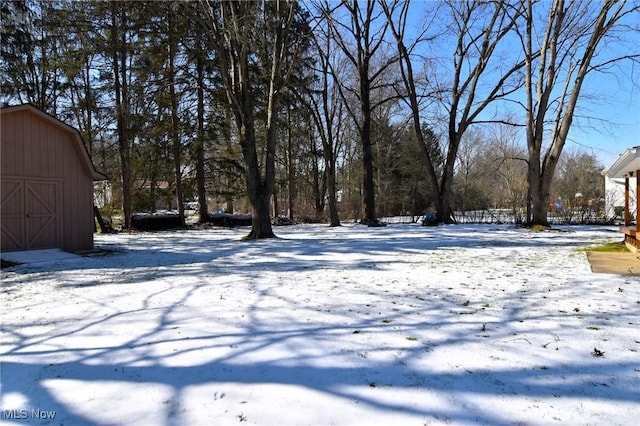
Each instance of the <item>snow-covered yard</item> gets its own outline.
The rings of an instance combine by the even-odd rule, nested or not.
[[[111,254],[26,265],[2,271],[1,422],[6,424],[125,425],[311,424],[416,425],[446,424],[537,425],[636,424],[640,415],[640,284],[638,278],[591,273],[583,247],[622,239],[612,228],[571,227],[567,232],[533,232],[508,226],[470,225],[431,227],[397,225],[376,229],[354,226],[335,228],[308,225],[277,228],[278,240],[239,242],[248,229],[225,229],[97,236],[96,245]]]

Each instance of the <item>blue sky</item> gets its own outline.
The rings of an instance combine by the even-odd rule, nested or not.
[[[640,65],[627,60],[608,69],[606,73],[590,72],[585,79],[565,150],[579,150],[592,153],[605,168],[613,163],[624,150],[630,147],[640,145]],[[604,61],[608,58],[640,53],[640,33],[628,30],[622,30],[601,44],[598,57],[594,58],[592,65]],[[414,1],[409,18],[413,23],[410,27],[410,32],[414,32],[428,20],[446,13],[446,8],[434,11],[438,3],[425,1]],[[427,48],[431,55],[439,56],[444,63],[450,62],[454,47],[445,40],[439,40],[438,45]],[[514,48],[520,51],[519,42],[514,45],[505,45],[501,52],[508,61],[514,58]],[[637,13],[632,17],[627,17],[625,24],[638,28],[639,18]],[[525,112],[518,108],[509,108],[517,117]],[[438,27],[446,21],[434,19],[431,24]],[[538,7],[543,17],[545,2],[541,2]],[[454,41],[455,35],[449,32],[449,42]],[[490,107],[485,113],[496,112],[495,108]],[[560,81],[556,86],[561,87],[564,82]],[[491,84],[490,76],[486,82]]]
[[[605,167],[611,165],[622,152],[626,149],[640,144],[640,86],[640,66],[627,63],[618,70],[616,75],[589,74],[585,82],[583,97],[579,102],[579,113],[600,118],[604,121],[599,123],[593,120],[579,118],[577,123],[572,128],[570,134],[571,141],[566,146],[579,146],[589,149]]]

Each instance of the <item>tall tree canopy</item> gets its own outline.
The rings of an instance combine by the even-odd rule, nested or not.
[[[292,220],[325,220],[337,227],[342,218],[380,226],[378,215],[396,215],[437,210],[441,222],[455,222],[459,209],[502,208],[518,213],[525,210],[530,223],[547,224],[551,199],[567,196],[565,171],[571,169],[559,159],[581,122],[581,105],[588,104],[596,74],[605,73],[623,84],[635,78],[625,65],[639,63],[640,5],[636,0],[579,1],[575,0],[421,1],[378,0],[248,1],[120,1],[26,0],[0,3],[0,104],[7,105],[28,102],[78,128],[98,168],[112,179],[99,189],[98,203],[105,213],[129,228],[132,213],[176,209],[182,221],[197,208],[201,223],[210,220],[209,210],[252,214],[253,226],[247,238],[273,237],[272,218],[287,213]],[[507,138],[492,137],[505,126],[513,127]],[[485,182],[504,181],[502,190]]]
[[[270,204],[275,182],[275,155],[279,126],[278,120],[286,92],[293,81],[292,76],[308,37],[304,23],[304,15],[296,2],[278,0],[255,2],[206,2],[211,26],[218,49],[218,63],[228,104],[233,115],[245,164],[248,194],[253,210],[252,229],[247,239],[274,237],[271,225]]]

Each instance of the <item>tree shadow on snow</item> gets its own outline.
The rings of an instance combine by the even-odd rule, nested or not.
[[[279,238],[264,240],[240,241],[246,230],[186,231],[133,234],[127,243],[104,241],[99,246],[113,253],[107,255],[42,265],[23,265],[12,269],[11,273],[26,275],[39,272],[70,272],[62,286],[78,286],[87,287],[109,283],[133,284],[147,282],[154,279],[177,276],[194,278],[207,273],[225,273],[239,269],[248,274],[258,274],[268,271],[286,272],[340,268],[355,270],[383,269],[390,255],[436,253],[452,249],[470,250],[468,257],[487,256],[482,253],[475,255],[473,250],[537,247],[583,247],[588,241],[576,238],[572,232],[554,233],[535,232],[510,226],[486,225],[463,225],[435,227],[423,227],[415,225],[397,225],[373,230],[360,226],[348,226],[336,228],[320,227],[292,227]],[[72,279],[72,273],[77,270],[79,275],[87,270],[98,270],[95,280],[81,281]],[[393,261],[396,265],[405,261],[396,257]]]
[[[238,307],[230,306],[229,311],[196,312],[187,307],[192,299],[202,297],[207,283],[184,285],[182,295],[167,303],[158,305],[154,300],[164,289],[152,290],[139,308],[119,311],[106,316],[98,309],[87,309],[84,318],[51,318],[56,327],[50,332],[31,337],[27,329],[43,324],[29,324],[18,321],[3,325],[3,332],[13,337],[14,343],[3,346],[2,394],[24,399],[30,407],[56,411],[56,424],[118,424],[103,413],[87,413],[60,393],[60,384],[69,381],[80,387],[117,385],[126,392],[127,386],[135,385],[137,389],[159,385],[171,395],[168,400],[152,402],[162,409],[165,423],[180,424],[180,411],[176,408],[186,396],[186,390],[195,386],[227,384],[295,386],[378,410],[459,423],[511,424],[488,406],[471,408],[462,403],[439,407],[386,397],[388,389],[435,392],[452,401],[464,394],[472,397],[584,398],[615,403],[638,403],[638,363],[605,358],[571,363],[554,362],[553,355],[539,364],[519,367],[443,368],[429,363],[430,357],[448,348],[490,338],[504,345],[505,339],[515,339],[514,331],[522,321],[542,324],[529,331],[526,338],[531,341],[560,332],[556,326],[567,319],[563,313],[536,316],[529,311],[531,300],[515,300],[511,293],[491,303],[505,308],[490,315],[479,306],[461,306],[452,293],[441,291],[437,297],[404,295],[390,296],[381,289],[361,303],[335,303],[329,311],[310,301],[307,306],[294,296],[277,294],[269,289],[257,290],[255,298]],[[372,345],[367,337],[380,333],[390,334],[395,329],[399,339],[388,338],[384,344]],[[538,343],[526,346],[526,350],[539,352],[541,361],[552,349]],[[489,320],[490,337],[484,336],[478,328],[486,313]],[[598,314],[581,313],[579,320],[589,324],[599,321]],[[121,328],[127,323],[126,340],[121,334],[110,340],[108,330]],[[112,400],[108,390],[101,393],[91,389],[86,398],[109,397],[104,404]],[[74,344],[74,337],[80,342],[95,341],[95,345],[81,346]],[[478,318],[461,327],[460,323],[473,315]],[[291,310],[306,311],[309,322],[298,320],[306,316]],[[269,357],[269,348],[282,355]],[[192,359],[191,363],[178,362],[181,358]],[[404,336],[419,336],[409,342]],[[345,366],[344,359],[356,360]]]

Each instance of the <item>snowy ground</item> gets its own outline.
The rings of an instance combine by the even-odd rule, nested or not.
[[[591,273],[583,247],[622,239],[612,228],[567,227],[569,232],[536,232],[496,225],[425,227],[403,224],[374,229],[357,226],[334,228],[309,225],[277,228],[278,240],[240,242],[247,229],[128,234],[97,236],[97,247],[113,251],[107,255],[32,264],[2,271],[2,324],[0,418],[2,424],[127,425],[307,424],[420,425],[443,424],[539,425],[636,424],[640,414],[640,283],[637,278]]]

